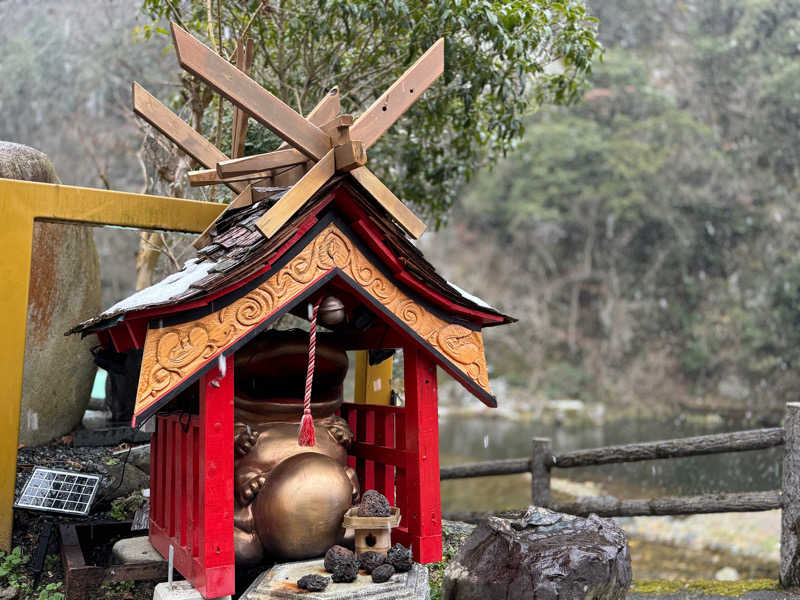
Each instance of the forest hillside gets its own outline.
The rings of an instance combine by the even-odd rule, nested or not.
[[[607,50],[603,64],[593,69],[592,88],[578,106],[542,109],[528,118],[523,143],[492,171],[482,172],[464,191],[446,229],[426,248],[460,285],[483,291],[487,300],[521,319],[518,325],[488,334],[495,377],[504,378],[514,396],[603,402],[614,409],[665,412],[685,410],[737,415],[780,415],[783,403],[796,399],[800,361],[800,275],[798,200],[800,107],[800,3],[796,0],[593,0],[589,10],[600,19],[600,36]]]
[[[800,171],[800,0],[589,0],[589,12],[600,19],[599,36],[606,48],[604,61],[593,68],[591,88],[577,105],[543,108],[526,116],[524,139],[495,168],[480,170],[459,192],[442,230],[421,240],[423,248],[450,279],[519,319],[519,324],[486,332],[492,372],[498,393],[532,404],[560,398],[602,403],[616,411],[708,411],[717,413],[780,415],[783,403],[794,399],[800,378],[800,222],[796,208]],[[144,38],[133,31],[147,23],[137,3],[89,2],[5,2],[0,27],[3,84],[0,89],[0,138],[32,145],[49,154],[65,184],[145,191],[146,157],[141,128],[129,111],[129,82],[135,79],[160,96],[169,95],[179,70],[162,37]],[[138,237],[97,233],[103,264],[105,305],[130,292]],[[165,258],[162,270],[174,268]]]

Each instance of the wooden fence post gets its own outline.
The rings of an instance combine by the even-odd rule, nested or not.
[[[532,438],[531,473],[532,477],[531,486],[531,500],[533,505],[541,507],[546,507],[550,505],[551,501],[550,470],[552,463],[552,444],[550,438]]]
[[[787,403],[786,408],[784,428],[785,432],[785,450],[782,468],[782,501],[783,499],[780,556],[780,582],[785,587],[794,587],[800,585],[800,516],[800,403]]]

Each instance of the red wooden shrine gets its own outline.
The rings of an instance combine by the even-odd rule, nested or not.
[[[401,525],[392,531],[393,541],[412,546],[415,560],[426,564],[442,559],[439,445],[438,445],[437,366],[447,372],[488,406],[497,406],[490,392],[481,329],[514,321],[440,277],[409,238],[418,238],[425,226],[364,167],[365,151],[442,71],[443,43],[438,41],[399,81],[357,120],[340,116],[322,132],[318,127],[339,113],[338,92],[332,91],[305,119],[286,116],[285,104],[279,111],[284,122],[270,121],[273,114],[247,102],[259,93],[249,79],[248,93],[239,95],[235,83],[246,77],[174,25],[173,34],[182,65],[302,151],[301,160],[285,149],[227,163],[256,160],[275,168],[278,159],[300,166],[300,178],[287,188],[277,175],[254,173],[253,183],[244,187],[241,179],[212,181],[226,184],[240,193],[195,244],[198,254],[183,270],[133,295],[72,331],[98,335],[102,351],[137,355],[141,361],[133,425],[139,427],[152,418],[156,425],[152,438],[150,540],[165,557],[171,545],[175,552],[175,566],[208,599],[234,592],[234,355],[286,312],[307,318],[307,306],[330,294],[343,301],[347,327],[322,333],[347,350],[403,349],[405,389],[403,406],[344,403],[339,411],[354,433],[348,460],[357,473],[362,490],[378,489],[402,514]],[[199,161],[217,171],[197,172],[209,181],[237,164],[226,164],[224,157],[147,93],[134,86],[135,110]],[[270,106],[281,102],[267,94],[260,99]]]
[[[262,314],[226,346],[215,347],[185,374],[173,377],[167,388],[137,404],[134,426],[155,417],[157,426],[151,441],[151,543],[166,556],[170,544],[174,547],[176,568],[207,598],[230,594],[234,585],[233,524],[233,449],[234,353],[253,333],[268,326],[280,315],[290,311],[303,316],[309,301],[333,291],[351,310],[366,305],[376,321],[359,335],[344,335],[340,342],[348,349],[402,348],[404,361],[405,405],[393,406],[346,403],[340,409],[356,439],[349,449],[350,465],[356,470],[362,489],[377,489],[402,511],[401,525],[393,530],[393,541],[412,546],[415,560],[425,563],[441,560],[441,512],[439,472],[436,365],[445,369],[488,405],[495,405],[490,394],[455,357],[460,343],[471,366],[484,368],[479,326],[504,323],[510,319],[450,289],[449,298],[405,269],[424,264],[420,254],[402,246],[398,231],[380,231],[363,209],[370,199],[349,180],[332,181],[328,190],[306,207],[305,214],[293,224],[286,240],[259,269],[225,283],[226,273],[218,272],[219,285],[209,280],[183,291],[184,300],[163,299],[157,304],[123,306],[122,313],[112,309],[81,326],[84,332],[96,332],[103,345],[119,353],[142,352],[139,401],[148,389],[146,371],[160,370],[158,350],[186,329],[190,333],[170,348],[185,361],[193,343],[192,328],[248,298],[243,291],[290,269],[299,262],[306,265],[309,248],[318,254],[321,236],[334,235],[336,245],[345,240],[352,243],[351,252],[359,252],[359,268],[374,268],[381,276],[370,282],[393,287],[402,297],[399,304],[416,316],[397,315],[373,297],[374,290],[362,288],[350,275],[353,267],[342,269],[333,261],[301,286],[276,310]],[[199,255],[222,251],[215,264],[244,246],[232,245],[225,251],[219,242],[222,234],[216,234]],[[190,410],[173,406],[195,385],[196,405]],[[437,328],[419,333],[412,328],[423,313]],[[140,293],[147,303],[159,297],[158,285]],[[243,241],[247,245],[249,229],[236,225]],[[225,356],[224,375],[220,370],[219,356]],[[399,261],[398,247],[409,254]],[[257,211],[258,202],[245,211]]]

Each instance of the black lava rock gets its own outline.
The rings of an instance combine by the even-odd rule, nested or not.
[[[411,549],[398,543],[387,551],[386,561],[392,565],[397,572],[407,572],[412,568],[413,560]]]
[[[382,554],[377,552],[369,551],[359,554],[358,557],[359,565],[366,573],[371,574],[375,568],[385,563],[387,558]]]
[[[333,545],[326,553],[324,559],[324,567],[326,571],[333,573],[336,566],[344,561],[355,560],[354,553],[345,547],[338,545]]]
[[[372,572],[372,581],[375,583],[382,583],[388,581],[395,573],[395,568],[391,564],[385,563],[375,568]]]
[[[338,562],[334,567],[332,573],[332,581],[336,583],[345,583],[355,581],[357,577],[359,568],[358,563],[354,556],[349,559],[344,559]]]
[[[387,517],[391,515],[390,506],[386,497],[376,490],[369,490],[363,493],[362,499],[356,514],[361,517]]]
[[[309,574],[300,578],[297,582],[297,587],[313,592],[317,592],[325,590],[330,583],[330,579],[321,575],[315,574]]]

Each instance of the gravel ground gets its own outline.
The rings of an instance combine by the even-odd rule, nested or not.
[[[680,517],[640,517],[616,519],[630,537],[655,542],[665,543],[689,549],[719,551],[751,557],[764,561],[779,562],[781,521],[781,510],[759,512],[695,515]]]
[[[108,472],[108,461],[114,462],[111,454],[114,448],[100,447],[73,447],[60,442],[54,442],[46,445],[33,447],[23,447],[18,450],[15,494],[18,498],[24,484],[36,466],[95,474],[106,476]]]
[[[35,466],[102,475],[101,486],[89,517],[77,517],[52,513],[43,513],[22,509],[14,509],[13,546],[21,546],[29,557],[35,551],[44,519],[51,519],[57,523],[74,522],[84,522],[88,520],[110,520],[111,516],[108,511],[110,506],[102,497],[116,486],[109,473],[124,462],[125,454],[113,456],[113,452],[126,447],[72,447],[68,435],[64,440],[37,447],[23,447],[18,450],[15,497],[19,497],[20,492]],[[155,582],[142,581],[138,582],[122,582],[102,585],[93,596],[96,600],[135,600],[152,598]],[[58,536],[57,532],[53,537],[47,552],[49,556],[37,588],[29,592],[27,597],[35,599],[46,584],[63,582],[64,576],[59,553]],[[32,581],[32,573],[26,569],[28,581]]]
[[[87,517],[33,511],[14,508],[13,546],[21,545],[29,554],[35,549],[42,523],[47,519],[60,523],[67,522],[84,522],[88,520],[107,520],[111,518],[108,512],[110,505],[103,499],[113,482],[109,474],[109,468],[123,461],[125,454],[116,457],[111,454],[119,448],[105,447],[73,447],[63,442],[57,441],[46,445],[34,447],[23,447],[18,450],[16,479],[15,484],[15,499],[19,497],[25,483],[36,466],[102,475],[101,484],[91,511]],[[57,553],[57,544],[50,548]]]

